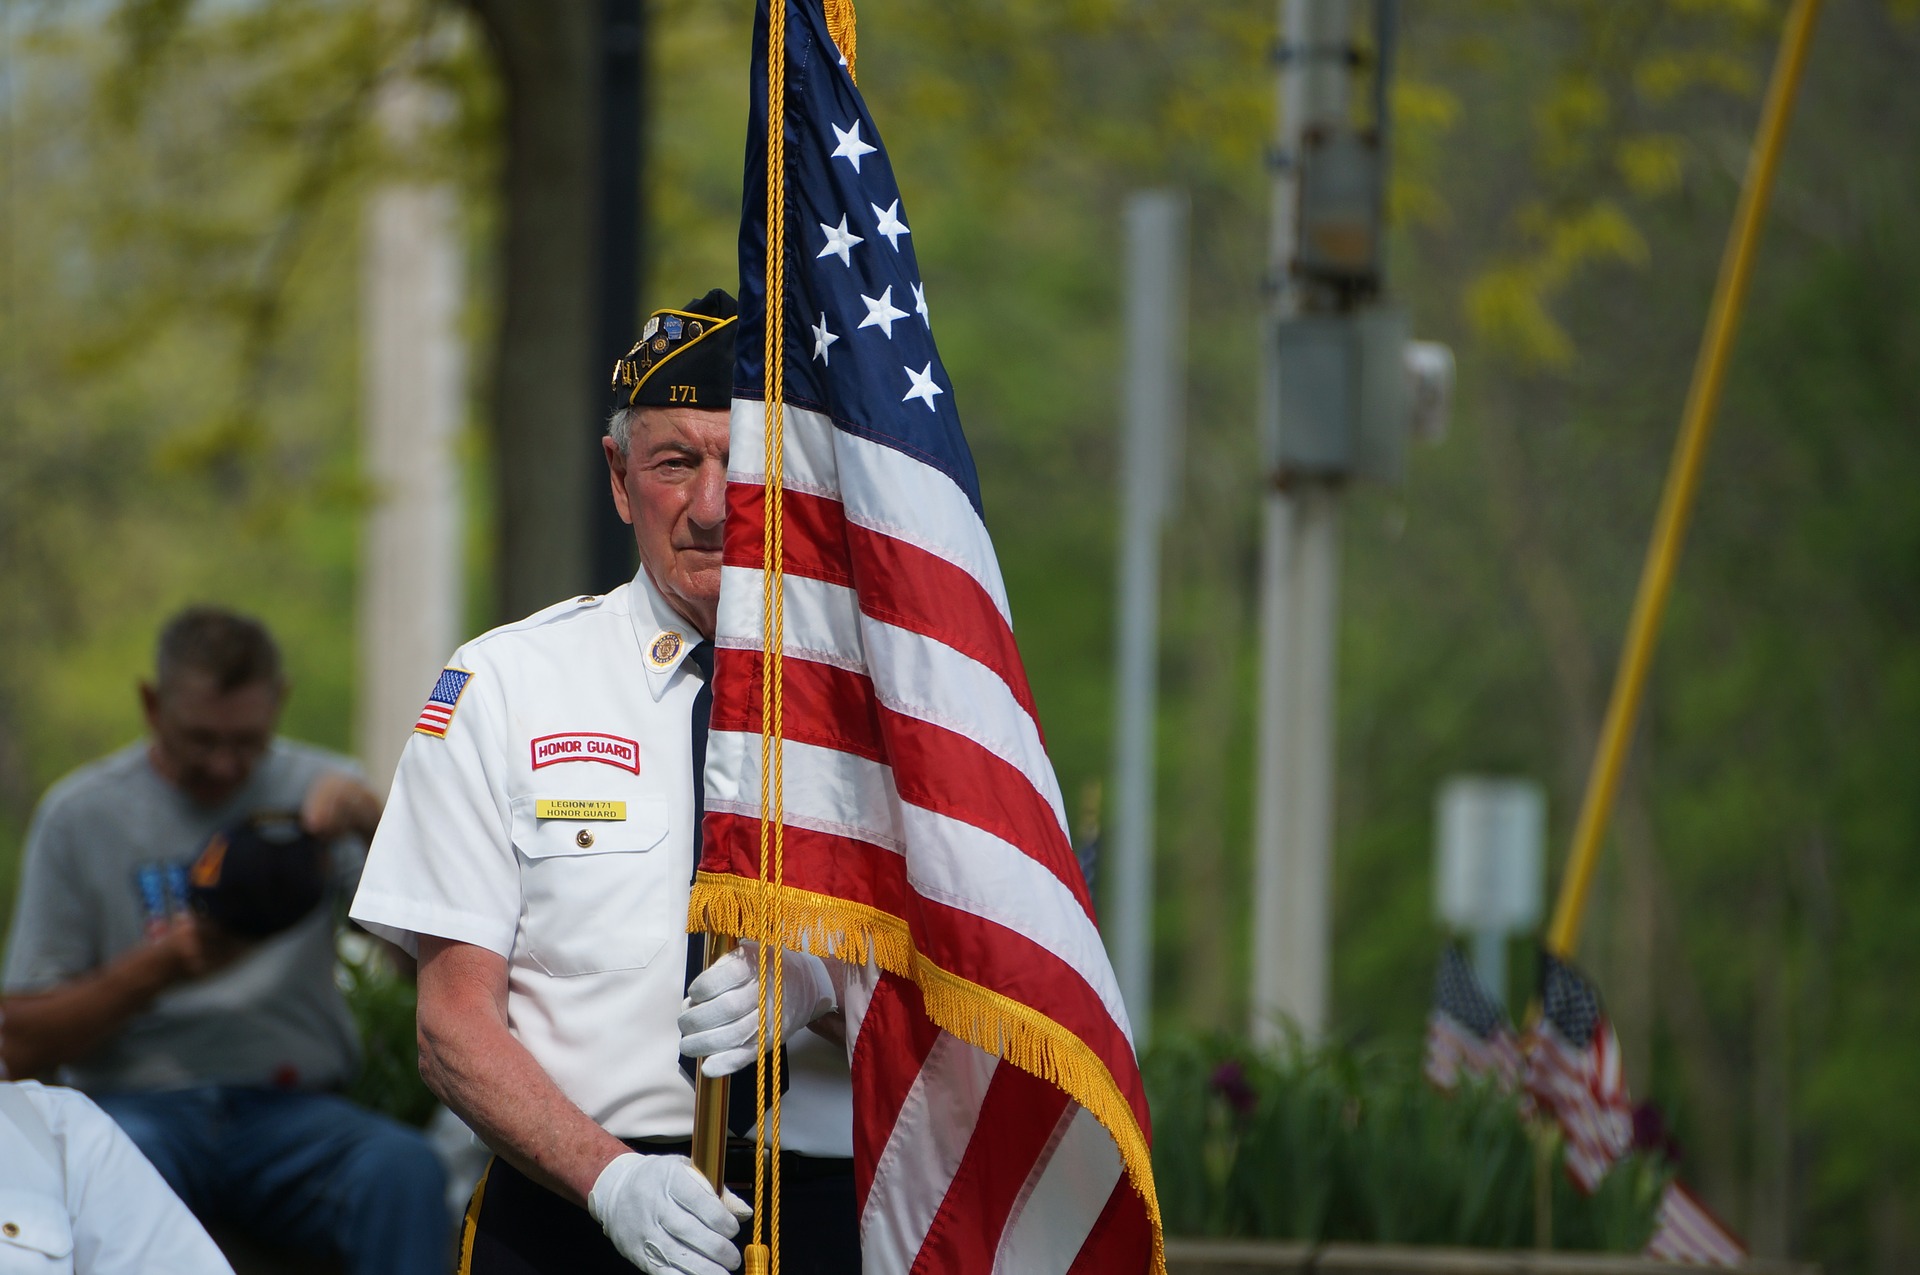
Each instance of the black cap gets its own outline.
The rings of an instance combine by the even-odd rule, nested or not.
[[[326,891],[326,845],[303,829],[297,813],[261,813],[215,834],[189,869],[189,902],[193,909],[238,936],[264,939],[295,925],[318,905]]]
[[[612,379],[613,408],[682,406],[725,411],[730,406],[734,366],[734,340],[739,307],[733,297],[721,289],[715,289],[681,309],[658,309],[647,320],[640,339],[615,366]]]

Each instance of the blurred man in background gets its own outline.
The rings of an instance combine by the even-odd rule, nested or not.
[[[195,606],[169,621],[158,640],[154,680],[139,687],[149,736],[57,782],[40,803],[29,831],[5,964],[0,1059],[14,1077],[56,1070],[107,1110],[195,1213],[288,1249],[338,1253],[355,1275],[409,1275],[444,1269],[450,1249],[440,1165],[419,1132],[356,1106],[337,1094],[357,1068],[360,1043],[334,977],[337,906],[351,894],[382,807],[346,759],[274,734],[287,689],[277,645],[259,621],[213,608]]]

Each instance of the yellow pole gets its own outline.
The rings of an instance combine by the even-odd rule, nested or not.
[[[1797,0],[1786,23],[1720,271],[1705,336],[1699,352],[1673,460],[1669,471],[1598,747],[1588,779],[1565,876],[1548,933],[1546,946],[1557,955],[1569,956],[1576,944],[1598,854],[1635,724],[1654,647],[1691,511],[1780,153],[1820,0]]]
[[[725,1155],[728,1137],[727,1119],[730,1077],[709,1078],[696,1069],[695,1090],[696,1103],[693,1126],[692,1157],[698,1169],[718,1194],[725,1187]],[[738,943],[730,934],[710,933],[706,936],[703,969],[711,966]]]

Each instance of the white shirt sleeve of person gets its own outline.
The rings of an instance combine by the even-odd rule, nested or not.
[[[95,1275],[232,1275],[231,1267],[199,1223],[122,1130],[87,1097],[73,1090],[20,1081],[16,1087],[42,1118],[61,1158],[65,1184],[64,1203],[52,1195],[9,1187],[0,1172],[0,1275],[29,1271],[44,1275],[69,1270]]]
[[[414,732],[406,746],[351,909],[353,920],[417,956],[419,934],[426,934],[474,945],[510,958],[520,909],[520,887],[510,831],[510,787],[496,722],[503,714],[501,680],[466,646],[455,652],[448,668],[474,671],[458,699],[456,714],[443,737]]]

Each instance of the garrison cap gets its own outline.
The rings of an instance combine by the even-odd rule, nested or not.
[[[612,380],[613,408],[687,406],[725,411],[731,400],[738,307],[735,299],[722,289],[715,289],[681,309],[657,309],[647,320],[640,339],[615,365]]]
[[[327,847],[302,827],[297,812],[261,813],[215,833],[189,869],[188,899],[192,908],[234,934],[248,938],[263,938],[287,929],[309,914],[325,895],[327,875]]]

